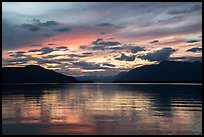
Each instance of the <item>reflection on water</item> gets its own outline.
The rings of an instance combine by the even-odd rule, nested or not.
[[[11,85],[3,86],[2,101],[2,116],[3,134],[202,134],[202,86],[196,85],[148,85],[120,84],[58,84],[38,85],[34,84],[32,85]]]

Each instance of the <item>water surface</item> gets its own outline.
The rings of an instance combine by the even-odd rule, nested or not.
[[[85,134],[95,134],[99,135],[104,134],[119,135],[126,134],[143,134],[147,135],[158,134],[202,134],[202,86],[194,84],[17,84],[15,85],[3,85],[2,100],[2,128],[3,134]]]

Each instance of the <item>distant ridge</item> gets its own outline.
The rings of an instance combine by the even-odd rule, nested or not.
[[[45,69],[39,66],[35,65],[29,65],[25,67],[8,67],[2,68],[2,82],[5,83],[78,83],[79,81],[75,78],[71,76],[67,76],[56,72],[52,70]]]
[[[122,82],[129,83],[133,83],[140,82],[138,83],[145,82],[157,82],[161,83],[168,82],[177,82],[181,83],[185,82],[192,83],[201,83],[202,81],[202,63],[200,62],[188,62],[168,61],[163,61],[158,64],[148,65],[133,69],[119,77],[117,80],[113,81],[113,83],[124,83]]]

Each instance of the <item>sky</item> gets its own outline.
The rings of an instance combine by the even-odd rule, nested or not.
[[[155,64],[164,60],[175,61],[202,61],[202,2],[2,2],[2,67],[16,67],[30,65],[39,65],[45,68],[53,70],[67,75],[78,76],[92,75],[105,76],[114,75],[122,71],[127,71],[144,65]]]

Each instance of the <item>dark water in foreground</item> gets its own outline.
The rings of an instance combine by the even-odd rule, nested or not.
[[[34,84],[30,85],[11,85],[3,86],[2,101],[2,130],[3,134],[118,134],[147,134],[145,135],[154,134],[202,134],[202,85],[159,85],[144,84],[140,85],[136,84],[47,84]]]

